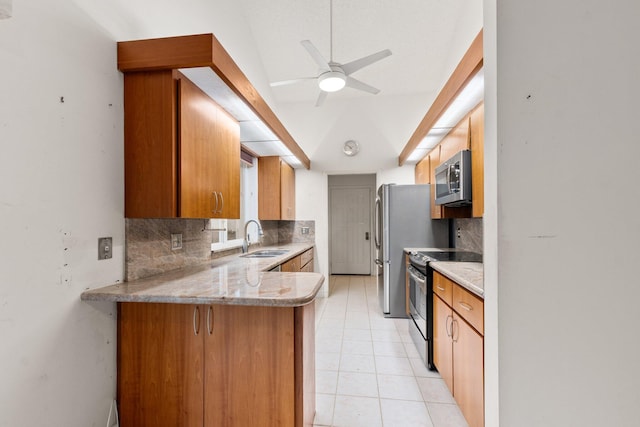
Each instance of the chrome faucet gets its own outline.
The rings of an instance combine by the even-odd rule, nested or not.
[[[258,229],[258,232],[259,238],[264,235],[260,224],[257,220],[250,219],[245,223],[244,232],[244,238],[243,242],[242,251],[243,253],[247,253],[249,248],[250,242],[250,237],[247,231],[249,223],[255,223]]]

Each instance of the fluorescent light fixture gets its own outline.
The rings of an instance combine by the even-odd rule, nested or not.
[[[443,114],[434,125],[433,128],[452,128],[477,105],[484,99],[484,72],[481,68],[472,79],[467,84]]]
[[[250,142],[271,141],[278,140],[278,138],[261,120],[254,120],[250,121],[239,121],[240,131],[240,142]]]
[[[319,76],[318,80],[318,84],[320,89],[326,92],[335,92],[340,90],[345,87],[346,82],[346,78],[345,74],[339,71],[329,71]]]
[[[291,155],[292,156],[283,156],[282,159],[293,168],[304,168],[304,166],[295,156]]]
[[[417,163],[424,158],[427,154],[433,147],[429,147],[425,148],[417,147],[406,160],[406,163],[411,164],[413,164]]]
[[[241,144],[249,150],[259,156],[279,156],[283,157],[288,156],[294,156],[291,152],[281,141],[277,140],[272,140],[270,141],[264,141],[242,142]]]
[[[407,162],[416,162],[420,160],[447,135],[452,128],[456,125],[475,107],[484,99],[484,74],[483,69],[480,69],[465,86],[456,98],[442,115],[436,122],[420,143],[407,159]]]
[[[12,17],[12,0],[0,0],[0,19],[6,19]]]

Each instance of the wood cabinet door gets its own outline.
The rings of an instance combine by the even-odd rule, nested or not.
[[[281,264],[281,271],[284,272],[299,272],[301,267],[300,256],[297,256]]]
[[[443,139],[440,144],[441,146],[441,162],[447,161],[449,159],[460,151],[465,150],[470,148],[469,143],[469,126],[470,120],[469,116],[465,116]]]
[[[437,296],[433,294],[433,352],[434,364],[451,392],[454,393],[453,372],[453,350],[452,341],[449,335],[452,319],[452,310]]]
[[[482,217],[484,213],[484,104],[480,104],[471,114],[470,131],[471,136],[470,141],[472,172],[472,217]]]
[[[260,220],[280,220],[281,208],[280,202],[281,196],[281,179],[280,158],[275,156],[268,156],[258,158],[258,215]]]
[[[203,423],[203,355],[204,341],[201,323],[203,312],[200,306],[176,304],[138,303],[118,303],[118,340],[117,357],[118,361],[117,388],[120,423],[124,426],[152,426],[156,427],[193,426],[201,427]]]
[[[454,362],[453,366],[454,376],[453,390],[455,398],[470,427],[484,427],[484,360],[483,337],[479,334],[461,317],[454,313],[454,346]]]
[[[281,207],[281,219],[286,220],[295,220],[295,170],[285,162],[281,160],[280,162],[281,172],[281,197],[280,201]]]
[[[217,305],[207,308],[205,315],[208,325],[205,329],[205,380],[204,394],[205,426],[294,426],[295,420],[294,312],[292,307],[269,307]]]
[[[124,73],[124,150],[125,182],[125,218],[175,218],[178,214],[176,118],[176,82],[170,70],[148,72]]]
[[[216,186],[216,172],[220,167],[224,168],[224,163],[219,162],[221,158],[216,152],[217,129],[216,124],[219,112],[216,104],[194,84],[185,78],[179,79],[180,106],[179,110],[180,136],[179,140],[180,212],[180,218],[207,218],[220,217],[215,211],[212,194]]]
[[[435,202],[436,188],[435,171],[436,167],[440,164],[440,155],[441,147],[442,146],[438,145],[431,151],[428,157],[430,166],[430,180],[431,184],[432,184],[430,188],[431,196],[430,200],[431,214],[432,219],[437,219],[442,218],[442,209],[440,205],[436,205]]]
[[[219,209],[221,212],[215,214],[218,217],[230,219],[235,218],[240,218],[240,134],[238,122],[224,111],[220,109],[217,116],[216,129],[215,151],[218,159],[218,168],[215,172],[215,181],[214,190],[220,193]]]
[[[240,218],[240,140],[238,123],[215,103],[212,99],[186,78],[181,78],[179,82],[180,94],[179,120],[180,126],[179,148],[180,154],[179,170],[180,180],[180,218]]]
[[[415,167],[415,184],[431,184],[430,171],[430,164],[429,155],[417,163]]]

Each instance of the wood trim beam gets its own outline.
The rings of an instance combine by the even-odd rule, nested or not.
[[[310,169],[310,160],[293,138],[271,109],[213,34],[196,35],[120,42],[117,43],[118,69],[124,73],[128,72],[199,67],[210,67],[229,87],[237,95],[246,102],[253,111],[300,161],[306,169]]]
[[[451,104],[474,75],[482,68],[483,62],[483,31],[481,30],[473,41],[456,68],[434,101],[430,108],[412,135],[399,156],[399,166],[403,165],[411,154],[429,132],[433,126]]]

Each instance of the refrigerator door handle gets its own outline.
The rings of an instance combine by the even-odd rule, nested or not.
[[[374,238],[375,247],[380,250],[380,238],[379,234],[380,230],[379,231],[380,216],[381,202],[380,198],[376,198],[375,204],[374,227],[375,227]]]

